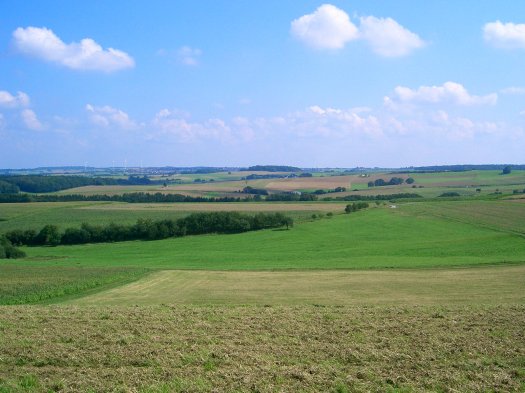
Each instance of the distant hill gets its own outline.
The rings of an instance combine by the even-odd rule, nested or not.
[[[247,171],[257,171],[276,172],[301,172],[302,170],[301,168],[290,166],[268,165],[255,165],[257,166],[252,166],[248,168],[247,167]]]

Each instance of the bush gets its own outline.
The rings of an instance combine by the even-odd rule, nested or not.
[[[24,252],[13,246],[11,242],[4,236],[0,236],[0,259],[4,259],[7,258],[12,259],[25,257],[26,255]]]
[[[358,211],[359,210],[364,209],[369,207],[369,204],[366,202],[358,202],[354,203],[346,205],[345,209],[345,213],[349,213]]]
[[[459,193],[455,192],[445,192],[443,193],[442,194],[438,196],[441,197],[459,197],[460,195]]]

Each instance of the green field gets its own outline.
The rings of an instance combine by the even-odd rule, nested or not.
[[[25,261],[10,262],[21,264],[44,258],[50,263],[58,265],[146,267],[160,269],[207,269],[218,270],[289,269],[330,269],[413,268],[525,262],[525,242],[522,236],[435,217],[405,215],[398,209],[377,208],[348,215],[341,215],[326,219],[303,223],[290,230],[267,230],[231,235],[205,235],[146,242],[142,241],[53,247],[25,247],[28,257]]]

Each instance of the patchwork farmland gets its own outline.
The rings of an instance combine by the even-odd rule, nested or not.
[[[166,186],[88,186],[37,195],[71,197],[72,201],[0,203],[0,233],[26,256],[0,261],[0,392],[96,391],[180,392],[235,391],[522,391],[525,387],[525,223],[525,171],[514,170],[509,178],[492,169],[457,172],[412,173],[378,172],[364,173],[314,172],[310,177],[278,172],[278,177],[250,180],[251,171],[163,177]],[[164,222],[179,225],[194,214],[220,212],[242,221],[246,215],[281,213],[293,221],[293,227],[280,227],[185,235],[177,234],[145,240],[93,242],[86,238],[71,245],[48,245],[39,234],[49,225],[62,237],[68,229],[127,230]],[[234,202],[136,202],[81,200],[80,196],[133,194],[139,192],[240,198]],[[368,187],[369,181],[403,178],[403,184]],[[16,243],[15,234],[34,231],[33,244]],[[248,186],[268,192],[257,199],[243,189]],[[358,202],[367,204],[357,211],[344,208]],[[309,200],[298,200],[302,195],[316,195]],[[270,195],[292,200],[272,201]]]

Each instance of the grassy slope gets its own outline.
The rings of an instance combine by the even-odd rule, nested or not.
[[[525,387],[525,349],[523,332],[525,310],[523,306],[433,308],[421,307],[235,307],[229,306],[195,307],[180,306],[113,308],[39,307],[0,307],[0,392],[85,392],[89,391],[186,392],[234,391],[239,392],[369,392],[522,391]]]
[[[525,304],[525,265],[460,269],[359,271],[299,271],[250,272],[182,271],[172,270],[156,272],[141,280],[73,301],[74,304],[91,305],[124,305],[181,304],[215,304],[302,305],[306,304],[339,305],[429,305]]]
[[[521,262],[525,261],[525,241],[519,236],[434,217],[405,215],[393,209],[374,209],[350,214],[298,225],[292,230],[271,230],[232,235],[195,236],[151,242],[131,242],[46,248],[25,248],[30,258],[15,263],[33,264],[31,258],[48,258],[50,263],[61,265],[77,264],[83,266],[126,266],[168,269],[218,269],[222,270],[279,269],[323,269],[412,268]]]

